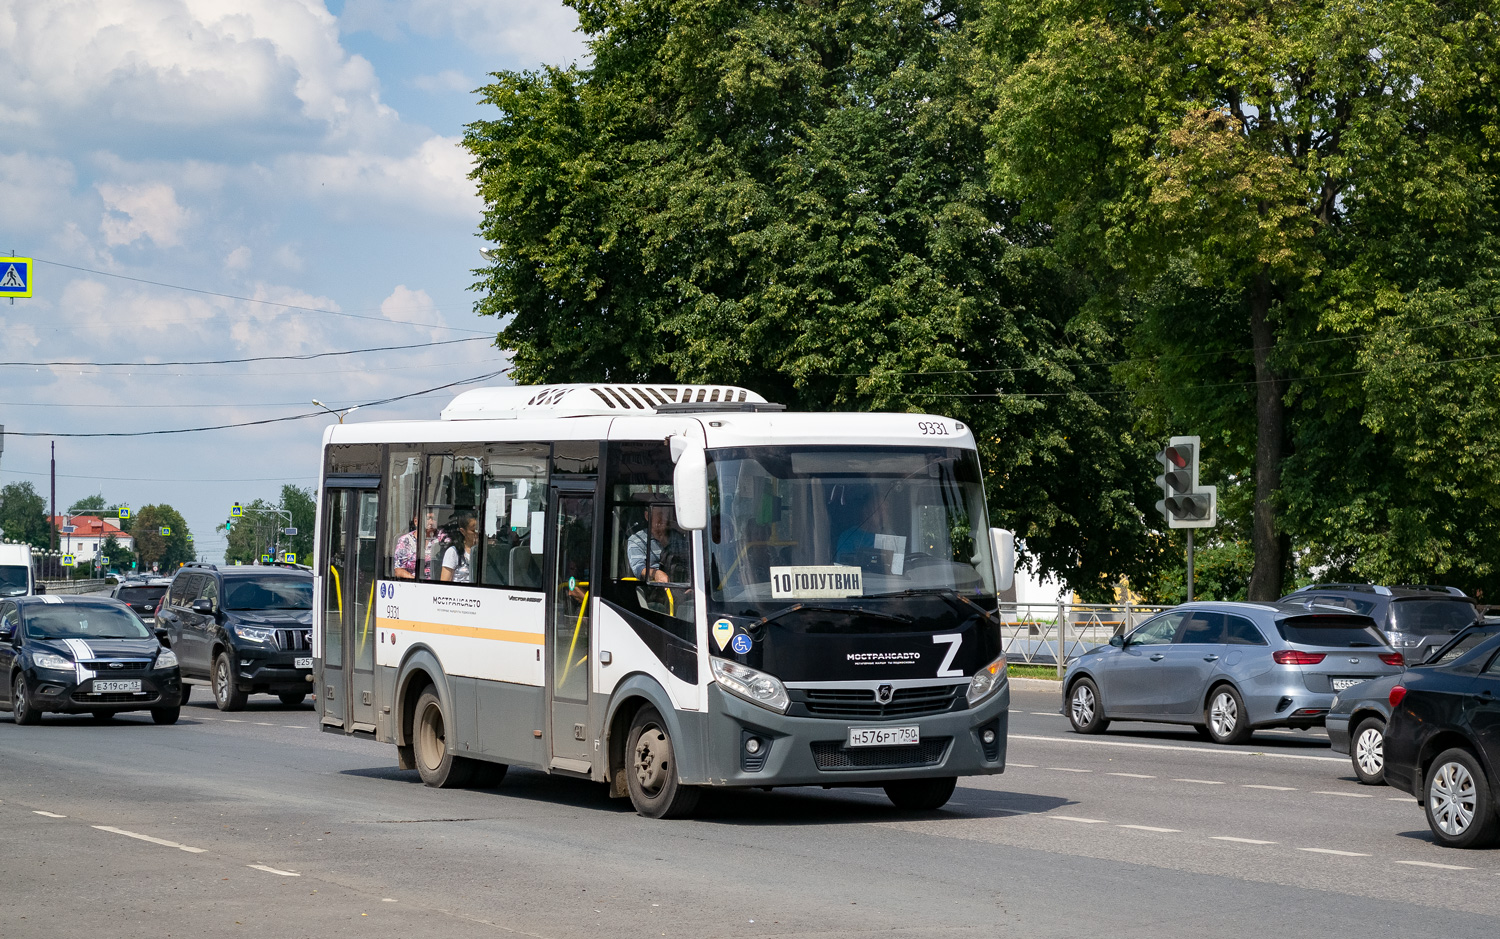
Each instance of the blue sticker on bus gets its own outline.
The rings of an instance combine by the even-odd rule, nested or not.
[[[750,637],[742,633],[735,636],[732,642],[732,649],[737,654],[744,655],[750,651],[752,644]]]

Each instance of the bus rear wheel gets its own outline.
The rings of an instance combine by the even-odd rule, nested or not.
[[[950,776],[934,778],[891,781],[884,785],[884,791],[895,807],[908,811],[932,811],[940,808],[948,802],[956,787],[957,777]]]
[[[668,727],[655,708],[648,705],[636,713],[627,736],[626,771],[627,786],[632,803],[640,815],[651,818],[688,818],[696,808],[700,794],[699,788],[680,784],[674,749]]]
[[[473,767],[470,761],[449,752],[446,743],[447,728],[440,699],[433,691],[427,690],[419,697],[415,711],[413,725],[414,756],[420,776],[427,786],[437,788],[452,788],[466,785],[472,774]]]

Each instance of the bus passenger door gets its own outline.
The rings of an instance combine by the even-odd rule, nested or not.
[[[342,727],[347,731],[375,732],[376,710],[374,676],[376,548],[379,499],[377,489],[329,488],[325,513],[325,535],[323,604],[324,640],[323,678],[320,684],[324,723]]]
[[[551,574],[548,585],[550,611],[547,637],[549,668],[547,684],[549,690],[552,766],[577,772],[588,772],[592,765],[588,710],[592,596],[592,559],[595,495],[591,482],[572,488],[554,488],[551,494],[554,543]]]

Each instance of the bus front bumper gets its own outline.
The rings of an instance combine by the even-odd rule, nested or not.
[[[912,719],[876,722],[786,716],[754,705],[724,691],[716,684],[709,686],[704,778],[684,781],[712,786],[749,787],[815,785],[824,786],[860,786],[892,780],[1001,773],[1004,769],[1010,696],[1008,683],[975,708]],[[918,726],[921,742],[899,746],[847,747],[850,727],[873,727]]]

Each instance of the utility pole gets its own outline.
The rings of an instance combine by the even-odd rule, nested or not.
[[[57,534],[55,522],[56,514],[56,484],[55,441],[51,441],[50,498],[49,533],[49,543],[51,551],[57,551]]]

